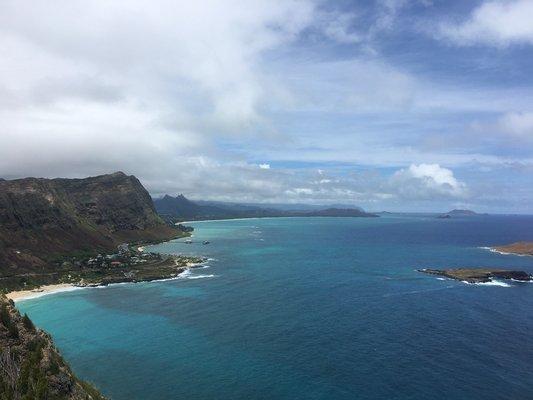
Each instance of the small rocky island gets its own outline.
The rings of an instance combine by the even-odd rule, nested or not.
[[[455,209],[446,213],[438,215],[437,218],[444,219],[448,219],[454,217],[469,217],[483,215],[488,215],[486,214],[479,214],[471,210],[463,209]]]
[[[511,244],[499,246],[491,247],[492,250],[500,253],[520,255],[526,255],[533,256],[533,242],[517,242]]]
[[[524,271],[483,268],[459,268],[457,269],[447,269],[443,270],[435,269],[420,269],[418,271],[423,273],[445,277],[470,283],[483,283],[492,282],[493,279],[510,279],[518,281],[533,281],[533,276]]]

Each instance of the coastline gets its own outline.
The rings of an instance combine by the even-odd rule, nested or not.
[[[493,247],[484,246],[480,247],[479,248],[481,249],[490,251],[490,252],[502,255],[510,255],[522,257],[530,257],[533,255],[529,254],[526,254],[517,252],[513,252],[498,250],[498,245],[497,247]]]
[[[292,218],[301,218],[303,217],[291,216],[281,216],[277,217],[250,217],[230,218],[210,219],[202,220],[198,220],[182,221],[178,222],[179,224],[192,223],[210,222],[231,221],[249,220],[266,219]]]
[[[42,297],[51,294],[76,290],[84,288],[81,286],[77,286],[73,284],[53,284],[49,285],[44,285],[34,289],[28,290],[19,290],[6,293],[7,298],[16,302],[31,299]]]
[[[132,280],[126,280],[119,282],[83,285],[85,284],[64,283],[45,285],[43,285],[37,288],[26,290],[17,290],[6,293],[5,296],[10,300],[16,303],[21,301],[39,298],[47,295],[84,289],[95,288],[103,288],[116,285],[131,284],[146,282],[157,282],[175,280],[182,278],[182,274],[186,275],[190,269],[198,268],[204,265],[207,260],[200,262],[187,262],[185,266],[180,269],[177,275],[169,277],[161,277],[153,279],[148,279],[136,281]]]

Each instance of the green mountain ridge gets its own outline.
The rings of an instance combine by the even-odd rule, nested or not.
[[[63,255],[79,252],[103,252],[115,249],[118,244],[125,242],[166,240],[178,235],[180,231],[167,225],[157,214],[150,196],[137,178],[119,172],[111,174],[81,179],[53,179],[31,178],[0,181],[0,275],[20,274],[22,272],[43,272],[54,269],[50,262]]]
[[[154,199],[154,203],[157,211],[162,217],[170,221],[198,220],[213,219],[244,218],[263,217],[316,217],[320,216],[339,217],[377,217],[378,215],[366,212],[359,208],[344,208],[320,206],[315,206],[311,209],[306,208],[302,210],[265,207],[245,204],[201,201],[192,201],[181,195],[174,197],[167,195],[158,199]]]

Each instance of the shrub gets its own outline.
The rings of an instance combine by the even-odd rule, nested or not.
[[[31,331],[35,331],[35,327],[33,323],[26,313],[25,315],[24,313],[23,319],[22,317],[23,324],[25,328]]]

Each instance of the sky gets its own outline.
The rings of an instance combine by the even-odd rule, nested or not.
[[[84,177],[119,171],[137,176],[153,196],[184,194],[193,199],[228,201],[357,205],[372,211],[445,211],[456,207],[496,213],[533,213],[533,0],[387,0],[365,1],[275,0],[118,1],[44,0],[0,0],[0,177]]]

